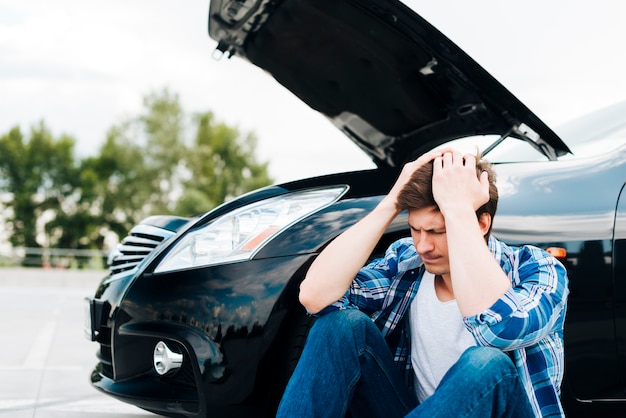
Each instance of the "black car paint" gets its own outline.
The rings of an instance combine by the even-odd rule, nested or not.
[[[446,113],[428,112],[387,127],[382,120],[400,108],[391,106],[380,114],[358,106],[371,106],[376,96],[353,103],[344,96],[340,108],[370,116],[368,121],[385,135],[377,142],[364,137],[363,133],[337,116],[338,111],[313,96],[317,90],[329,91],[340,84],[328,82],[322,90],[315,87],[329,80],[327,72],[304,88],[265,56],[283,57],[291,45],[272,43],[271,31],[256,33],[254,43],[220,43],[224,51],[248,58],[271,72],[288,88],[328,116],[380,166],[376,170],[319,177],[260,189],[225,204],[194,220],[170,222],[157,217],[145,221],[179,231],[149,254],[136,269],[104,279],[91,302],[92,330],[100,344],[100,361],[90,378],[96,388],[123,401],[169,416],[272,416],[312,321],[297,301],[297,288],[312,260],[328,242],[371,210],[391,186],[403,161],[453,137],[476,133],[505,133],[520,120],[528,123],[557,145],[557,156],[567,152],[567,147],[527,109],[441,34],[435,36],[433,50],[440,58],[438,68],[450,78],[437,78],[431,86],[411,86],[410,92],[425,91],[428,99],[452,98]],[[501,198],[493,234],[510,243],[530,243],[543,247],[560,247],[568,250],[564,261],[570,276],[570,294],[565,333],[566,371],[563,387],[563,400],[568,416],[621,416],[625,414],[626,330],[626,257],[626,201],[622,194],[626,173],[626,147],[595,159],[497,165]],[[350,188],[341,200],[287,229],[261,249],[252,260],[158,274],[153,271],[167,252],[185,233],[248,203],[306,188],[346,183]],[[386,11],[370,9],[377,1],[361,3],[293,0],[288,13],[276,15],[284,20],[304,5],[306,12],[348,5],[362,7],[361,24],[378,12],[388,16],[390,28],[409,13],[395,1],[385,2]],[[184,356],[182,370],[160,377],[151,365],[155,342],[165,340]],[[380,253],[391,241],[408,234],[405,216],[400,216],[383,237],[375,253]],[[402,28],[408,38],[425,39],[437,33],[424,21],[421,29]],[[323,69],[332,62],[310,56],[306,64]],[[232,24],[232,34],[251,33],[249,27]],[[427,99],[408,99],[407,106],[423,107]],[[464,71],[478,75],[478,84],[464,77]],[[351,45],[341,44],[337,51],[352,52]],[[476,95],[476,87],[481,93],[497,91],[494,97]],[[422,61],[430,55],[416,50]],[[257,2],[268,7],[281,2]],[[516,109],[517,115],[508,114],[508,108]],[[441,121],[452,121],[452,126],[443,126]],[[323,32],[312,26],[312,33]]]
[[[391,176],[380,182],[379,190],[363,188],[364,197],[353,190],[340,201],[292,227],[270,243],[251,262],[220,265],[163,274],[151,274],[158,257],[145,264],[143,273],[106,282],[95,298],[109,301],[112,308],[107,322],[112,330],[113,377],[96,372],[92,383],[109,394],[151,410],[173,413],[208,416],[231,405],[245,417],[253,412],[270,416],[293,365],[286,365],[283,356],[297,354],[297,348],[287,344],[299,325],[306,324],[307,316],[297,301],[297,287],[316,254],[328,241],[354,223],[378,203],[385,186],[393,181]],[[582,414],[591,401],[601,400],[605,407],[624,399],[623,374],[625,357],[624,297],[614,299],[626,281],[623,261],[618,257],[626,242],[626,203],[621,199],[617,218],[614,211],[623,187],[626,168],[626,146],[618,152],[590,160],[497,165],[498,181],[502,188],[502,195],[494,226],[494,234],[510,243],[532,243],[544,248],[556,246],[567,249],[566,265],[570,276],[570,296],[565,334],[567,359],[563,399],[569,415]],[[188,369],[173,376],[159,377],[152,369],[151,354],[158,339],[174,342],[184,354]],[[370,171],[290,183],[288,189],[308,188],[312,183],[345,184],[366,184]],[[399,236],[408,234],[405,217],[401,216],[392,226],[380,246],[380,250]],[[592,192],[582,195],[577,191],[591,187]],[[621,232],[613,238],[613,229]]]
[[[553,159],[570,151],[560,138],[522,103],[470,57],[435,28],[400,1],[380,0],[338,1],[330,0],[246,1],[255,5],[243,11],[247,4],[225,0],[212,0],[209,12],[209,35],[219,43],[217,48],[229,56],[233,54],[248,61],[271,74],[275,79],[316,111],[326,116],[374,161],[378,167],[399,167],[405,161],[449,140],[469,135],[496,134],[528,139],[518,127],[523,122],[539,135],[533,142]]]
[[[134,278],[105,279],[95,296],[95,300],[106,300],[110,306],[101,337],[105,342],[110,329],[111,367],[94,374],[91,382],[100,390],[149,410],[192,413],[204,416],[208,415],[207,404],[211,410],[231,405],[240,405],[248,415],[249,408],[274,408],[295,363],[302,341],[288,342],[302,325],[306,331],[311,321],[297,301],[297,287],[317,252],[327,241],[357,221],[377,204],[389,178],[371,170],[296,182],[247,195],[242,202],[231,203],[208,214],[193,225],[187,225],[179,235],[239,206],[289,190],[294,191],[315,184],[355,184],[340,201],[290,228],[268,244],[249,262],[227,264],[161,274],[151,272],[167,249],[156,251],[141,266]],[[174,342],[185,357],[184,363],[188,369],[171,377],[160,377],[152,369],[152,352],[158,339]],[[133,377],[142,379],[129,396],[128,380]],[[173,401],[164,402],[173,395],[173,399],[195,399],[180,405]],[[146,374],[159,384],[145,384]],[[395,229],[405,229],[405,223],[398,221]],[[284,365],[284,356],[295,358]],[[176,243],[174,239],[167,243],[168,248]],[[224,369],[220,376],[215,371],[220,368]]]
[[[590,403],[619,407],[626,400],[624,378],[626,353],[623,346],[626,329],[617,327],[623,320],[623,284],[625,280],[623,250],[625,241],[623,208],[616,212],[617,207],[624,207],[623,191],[626,171],[626,146],[612,152],[592,158],[557,162],[499,165],[497,169],[500,182],[514,186],[500,188],[504,191],[494,225],[494,233],[505,241],[513,243],[530,243],[543,247],[559,247],[567,249],[567,257],[561,260],[568,269],[570,291],[565,331],[566,370],[564,384],[564,399],[570,417],[580,413],[585,416]]]

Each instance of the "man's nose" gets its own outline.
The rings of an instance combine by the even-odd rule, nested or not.
[[[421,232],[419,236],[419,239],[416,246],[416,249],[418,253],[425,253],[430,251],[433,249],[433,245],[431,237],[426,233],[425,232]]]

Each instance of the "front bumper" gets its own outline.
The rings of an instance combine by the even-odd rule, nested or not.
[[[200,404],[196,389],[171,385],[159,381],[156,375],[149,374],[125,381],[116,382],[102,374],[101,364],[98,364],[91,374],[91,382],[94,387],[106,394],[122,401],[156,413],[186,416],[190,417],[201,416]]]
[[[286,358],[295,348],[284,343],[289,341],[298,318],[305,315],[296,298],[300,274],[311,258],[309,254],[290,257],[274,258],[159,275],[142,275],[132,272],[104,280],[94,297],[86,302],[86,335],[100,344],[98,364],[91,376],[92,385],[102,392],[119,400],[162,415],[178,417],[193,416],[229,417],[272,416],[290,372]],[[162,340],[183,358],[182,367],[174,372],[160,376],[153,367],[154,348]],[[278,271],[282,274],[258,274]]]

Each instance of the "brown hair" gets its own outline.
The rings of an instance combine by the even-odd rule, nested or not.
[[[433,196],[432,187],[433,161],[422,166],[415,171],[411,178],[398,195],[397,206],[399,210],[418,210],[433,206],[439,209]],[[488,172],[489,188],[489,201],[480,207],[476,212],[477,218],[484,213],[488,213],[493,221],[496,212],[498,199],[498,191],[495,183],[496,179],[495,173],[490,163],[482,158],[479,153],[476,157],[476,173],[479,178],[482,172]],[[486,235],[487,237],[491,231],[491,226]]]

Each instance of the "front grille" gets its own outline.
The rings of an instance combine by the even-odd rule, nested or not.
[[[112,357],[111,342],[111,328],[102,326],[96,338],[97,341],[100,345],[100,349],[97,355],[102,367],[101,372],[105,377],[112,379],[113,377]]]
[[[109,261],[111,276],[135,268],[151,252],[162,242],[174,235],[174,232],[149,225],[139,224],[132,228],[128,236],[124,238],[111,255]]]

